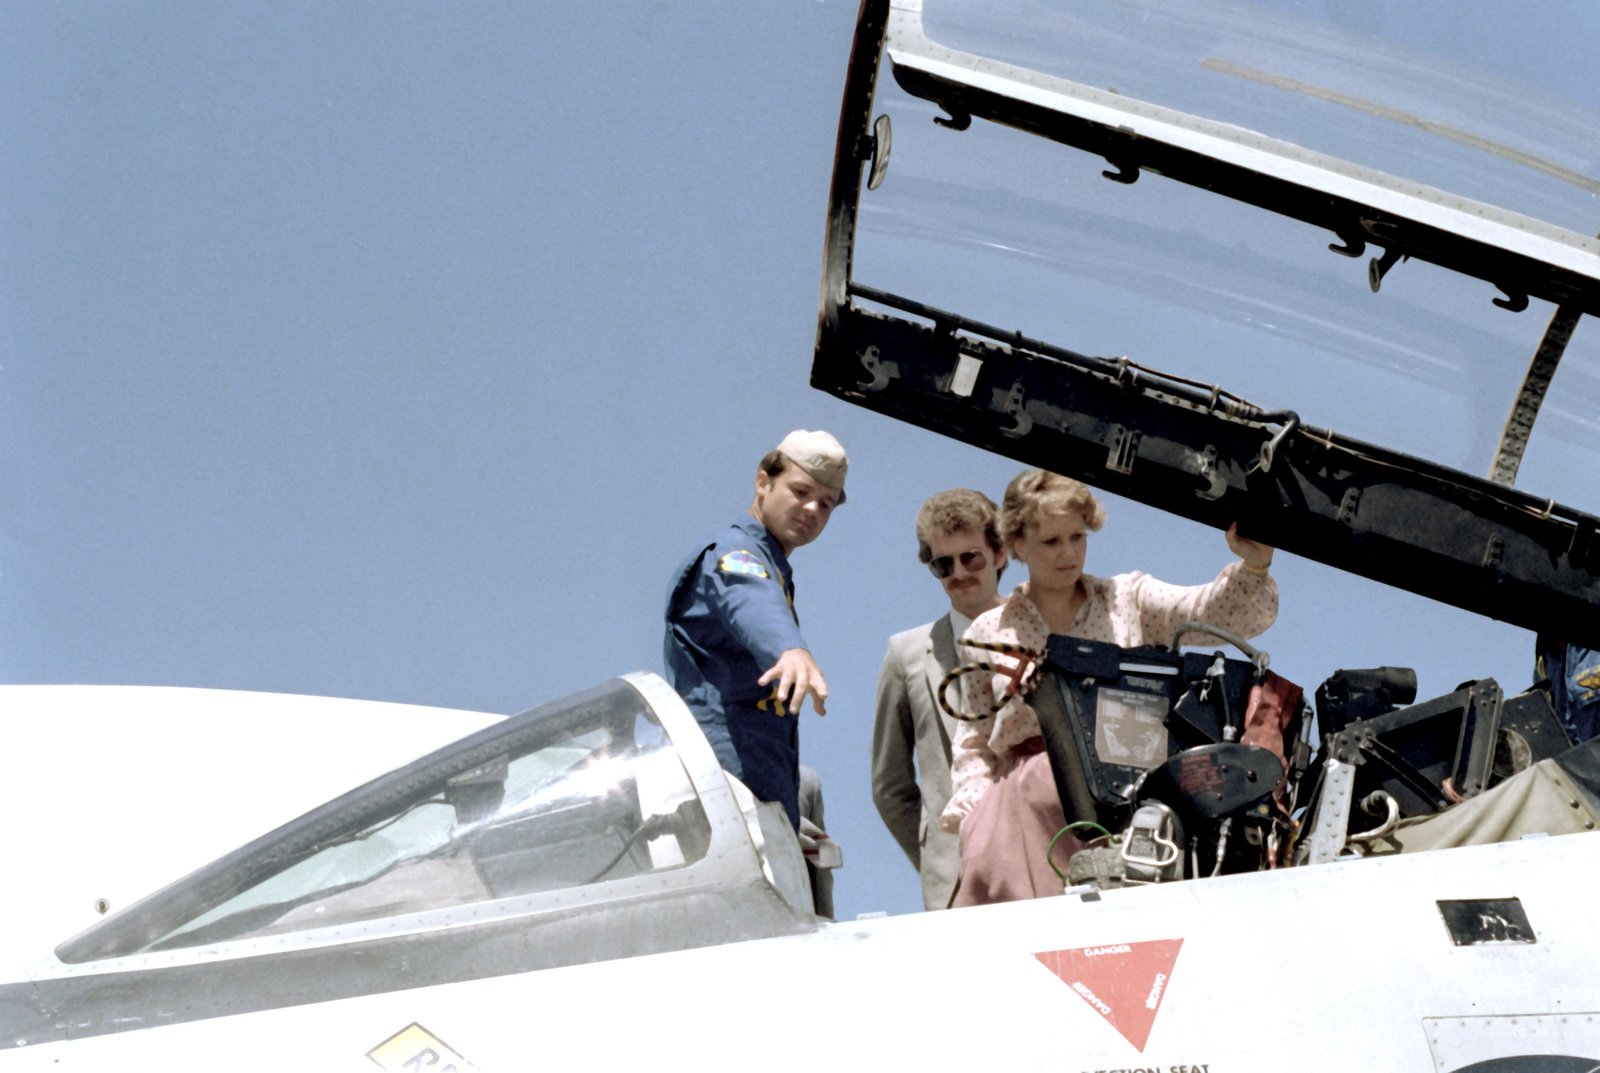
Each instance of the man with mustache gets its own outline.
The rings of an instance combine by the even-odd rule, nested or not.
[[[999,604],[998,581],[1007,561],[997,530],[997,506],[982,493],[960,487],[933,495],[919,509],[915,527],[920,561],[928,565],[949,600],[949,610],[933,622],[893,635],[879,675],[872,746],[872,793],[879,814],[921,876],[925,908],[942,909],[950,903],[960,866],[958,837],[941,829],[939,819],[951,795],[951,721],[941,711],[934,695],[942,678],[960,662],[955,643],[974,618]]]

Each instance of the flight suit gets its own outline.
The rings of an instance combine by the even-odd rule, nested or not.
[[[759,799],[783,804],[793,826],[799,827],[798,718],[776,699],[777,682],[761,687],[756,682],[786,649],[807,648],[793,609],[792,570],[780,546],[759,520],[746,515],[685,558],[673,576],[665,616],[664,660],[667,678],[695,716],[723,767],[742,780]]]
[[[1579,744],[1600,735],[1600,652],[1565,642],[1541,633],[1536,639],[1536,666],[1534,680],[1536,685],[1548,682],[1553,709],[1573,743]]]

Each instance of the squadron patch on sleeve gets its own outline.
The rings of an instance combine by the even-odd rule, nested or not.
[[[724,573],[764,578],[770,577],[766,567],[754,554],[746,550],[738,550],[724,555],[719,559],[718,570]]]

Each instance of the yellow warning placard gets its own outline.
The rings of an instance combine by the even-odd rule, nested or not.
[[[463,1057],[419,1024],[414,1022],[368,1051],[367,1056],[382,1069],[407,1073],[476,1073],[475,1068]]]

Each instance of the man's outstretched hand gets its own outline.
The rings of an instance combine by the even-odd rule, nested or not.
[[[758,685],[764,686],[777,681],[776,699],[783,705],[784,712],[797,712],[809,694],[818,715],[824,715],[828,689],[824,676],[808,650],[801,648],[785,650],[775,663],[758,680]]]

